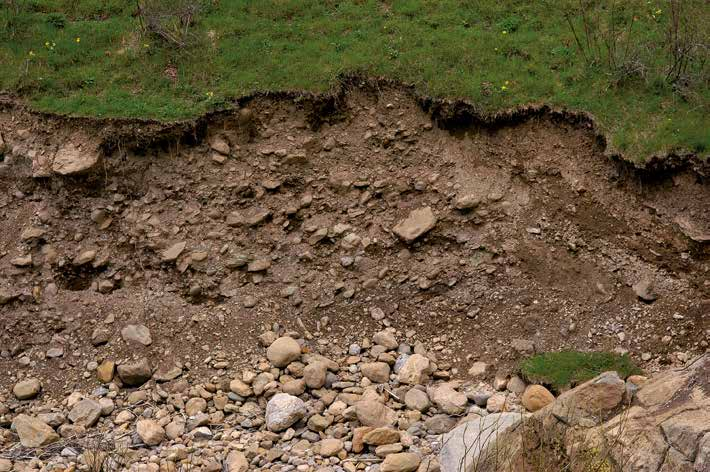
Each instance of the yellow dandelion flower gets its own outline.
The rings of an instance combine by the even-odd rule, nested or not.
[[[505,35],[509,32],[507,30],[503,30],[502,33],[504,35]]]
[[[75,41],[77,42],[75,43],[80,43],[81,39],[80,37],[77,37]]]
[[[47,40],[45,43],[46,48],[47,47],[51,46],[50,45],[50,44]]]
[[[507,88],[504,84],[502,87],[501,85],[501,90],[505,91],[506,89],[507,91]]]

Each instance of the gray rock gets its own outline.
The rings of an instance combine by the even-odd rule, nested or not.
[[[425,419],[424,426],[429,434],[435,434],[437,435],[447,433],[455,427],[457,423],[457,419],[448,415],[441,414]]]
[[[444,435],[442,442],[443,446],[439,454],[439,461],[442,472],[472,472],[477,464],[481,463],[489,451],[495,451],[495,444],[498,436],[520,422],[521,415],[514,413],[497,413],[482,417],[476,420],[468,421],[460,425],[450,432]]]
[[[651,303],[657,299],[657,295],[654,291],[653,281],[649,278],[646,278],[639,281],[632,286],[634,292],[638,298],[645,302]]]
[[[135,325],[131,324],[124,327],[121,331],[122,338],[129,343],[133,342],[141,344],[145,346],[152,344],[152,339],[150,331],[146,326],[142,325]]]
[[[97,422],[101,415],[102,411],[102,406],[96,401],[89,399],[85,399],[80,401],[73,407],[68,415],[68,419],[77,426],[91,427]]]
[[[535,350],[535,345],[533,341],[524,339],[513,339],[511,342],[511,347],[518,353],[523,355],[527,355],[534,354]]]
[[[427,393],[423,391],[416,388],[412,388],[406,393],[404,398],[405,404],[408,408],[413,410],[417,410],[421,412],[426,412],[430,408],[431,404]]]
[[[266,424],[268,429],[273,432],[279,432],[285,430],[297,422],[304,417],[307,411],[305,403],[300,399],[291,395],[280,393],[273,396],[267,404],[266,411]]]

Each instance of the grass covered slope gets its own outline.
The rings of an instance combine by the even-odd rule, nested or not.
[[[416,84],[422,94],[469,99],[485,111],[539,102],[593,112],[617,149],[634,158],[680,149],[704,153],[710,146],[708,71],[700,59],[707,56],[706,37],[692,37],[693,44],[700,42],[680,80],[667,80],[669,57],[667,33],[672,22],[667,0],[540,0],[525,2],[509,0],[389,0],[171,0],[162,4],[200,7],[185,30],[166,19],[166,31],[180,40],[174,41],[150,31],[135,4],[158,5],[162,0],[6,0],[0,16],[0,88],[27,98],[36,109],[76,115],[153,118],[166,121],[193,117],[242,95],[261,90],[300,89],[325,92],[342,73],[355,72],[385,76]],[[694,24],[710,24],[710,12],[704,0],[684,0],[683,17]]]

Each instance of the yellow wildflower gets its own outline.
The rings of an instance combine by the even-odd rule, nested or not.
[[[81,39],[80,37],[77,37],[75,41],[77,42],[75,43],[80,43]]]

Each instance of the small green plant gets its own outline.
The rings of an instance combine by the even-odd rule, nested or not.
[[[521,25],[523,21],[519,16],[512,15],[514,16],[509,16],[503,19],[497,23],[497,27],[502,31],[506,31],[510,33],[516,32]]]
[[[606,352],[595,352],[561,351],[538,354],[523,361],[520,366],[520,371],[529,382],[538,383],[550,386],[558,392],[589,380],[606,371],[616,371],[623,379],[631,375],[641,373],[640,369],[635,365],[628,355],[622,355]]]
[[[49,13],[46,18],[47,24],[57,29],[63,29],[66,25],[67,20],[65,15],[59,13],[53,12],[55,13]]]

